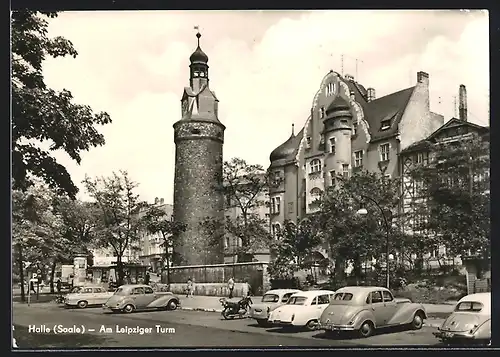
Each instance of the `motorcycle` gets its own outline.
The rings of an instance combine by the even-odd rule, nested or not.
[[[224,298],[219,299],[224,309],[221,313],[225,320],[233,319],[237,316],[240,318],[244,318],[252,302],[251,298],[248,296],[243,298],[237,302],[228,301]]]
[[[55,299],[55,303],[60,304],[66,303],[65,302],[65,296],[61,294],[60,294],[58,295],[57,295]]]

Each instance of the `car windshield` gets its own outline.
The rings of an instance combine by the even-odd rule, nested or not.
[[[127,291],[126,290],[122,288],[118,288],[114,293],[114,295],[126,295],[127,293]]]
[[[261,302],[263,302],[274,303],[279,301],[279,296],[275,294],[265,294],[262,298]]]
[[[355,303],[355,300],[353,300],[354,295],[352,293],[344,292],[339,292],[341,293],[336,293],[330,300],[330,305],[351,305]]]
[[[456,306],[455,311],[464,312],[468,311],[471,312],[480,312],[483,308],[483,304],[479,302],[473,301],[465,301],[461,302]]]
[[[291,296],[287,303],[289,305],[303,305],[306,303],[307,299],[306,297],[300,296]]]

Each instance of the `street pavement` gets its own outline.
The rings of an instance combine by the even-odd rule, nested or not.
[[[17,326],[14,332],[19,348],[23,348],[23,343],[28,347],[55,347],[64,348],[87,347],[108,348],[131,347],[137,348],[144,347],[268,347],[341,347],[348,348],[368,346],[390,346],[437,345],[437,340],[432,334],[435,328],[427,327],[417,331],[398,330],[386,331],[366,339],[351,338],[344,336],[333,339],[326,339],[321,331],[284,330],[279,328],[261,328],[251,319],[224,320],[221,315],[212,312],[179,310],[171,311],[138,312],[130,314],[115,314],[105,313],[101,308],[75,309],[66,309],[55,304],[43,303],[29,306],[17,303],[13,305],[13,323]],[[45,334],[45,340],[37,339],[38,346],[26,340],[28,325],[53,329],[55,325],[70,327],[74,325],[85,327],[85,332],[79,335],[71,334],[54,334],[50,332],[52,340]],[[116,328],[139,327],[129,334],[117,333]],[[112,330],[99,332],[102,326]],[[165,330],[158,332],[155,326],[159,326]]]

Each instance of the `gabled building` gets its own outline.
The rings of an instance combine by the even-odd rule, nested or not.
[[[416,85],[377,99],[375,88],[366,88],[349,75],[342,76],[331,70],[323,79],[313,99],[310,114],[303,128],[296,135],[293,130],[290,138],[271,152],[270,159],[270,169],[275,177],[276,184],[270,188],[270,220],[272,233],[276,234],[286,219],[296,223],[309,214],[318,210],[317,199],[328,187],[335,184],[338,176],[347,177],[357,170],[363,169],[394,177],[401,175],[401,166],[399,162],[399,154],[414,143],[427,137],[444,124],[443,116],[430,111],[429,86],[429,74],[418,71]],[[327,252],[323,250],[322,255],[326,257]]]

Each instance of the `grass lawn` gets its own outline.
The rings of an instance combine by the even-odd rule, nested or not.
[[[28,327],[14,324],[15,331],[13,332],[18,348],[23,349],[30,349],[63,348],[75,348],[90,347],[94,348],[99,346],[106,342],[106,338],[97,335],[83,334],[46,334],[28,333]]]

